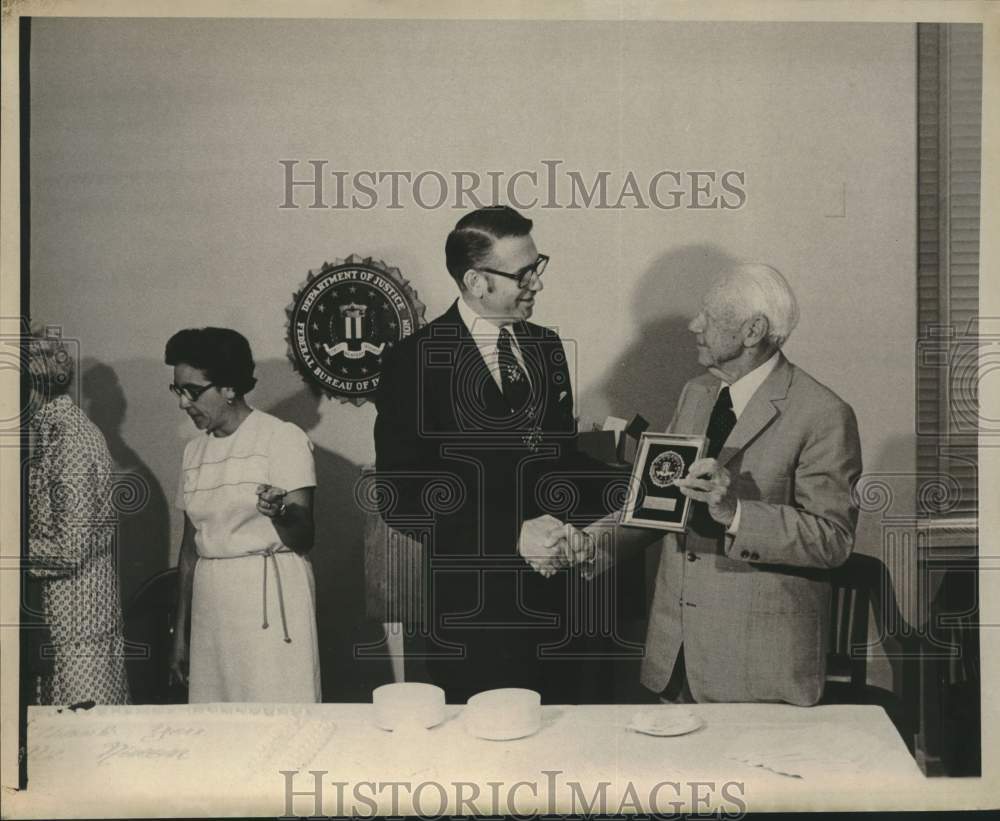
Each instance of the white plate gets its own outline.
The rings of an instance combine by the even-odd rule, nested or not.
[[[695,731],[704,726],[704,721],[683,707],[665,706],[661,708],[645,710],[634,714],[627,729],[643,734],[663,737],[684,735]]]

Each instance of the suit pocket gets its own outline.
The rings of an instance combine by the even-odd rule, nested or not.
[[[751,614],[749,628],[749,687],[754,699],[762,701],[781,701],[808,707],[818,702],[822,695],[824,672],[825,645],[821,619],[814,613]]]

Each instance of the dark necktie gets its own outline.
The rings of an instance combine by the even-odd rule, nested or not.
[[[712,458],[717,458],[725,442],[736,423],[736,416],[733,410],[730,388],[726,385],[719,393],[710,416],[707,432],[708,443],[705,456]],[[724,528],[712,519],[708,511],[707,504],[702,502],[693,502],[689,528],[696,533],[708,537],[717,537],[724,532]]]
[[[530,386],[524,371],[518,362],[513,352],[510,332],[505,328],[500,328],[497,346],[498,365],[500,369],[501,379],[501,388],[504,398],[511,408],[512,414],[520,411],[528,401],[530,394]]]
[[[725,385],[719,393],[711,414],[707,431],[708,443],[706,455],[711,458],[717,458],[725,442],[736,423],[736,416],[733,410],[733,406],[729,387]]]

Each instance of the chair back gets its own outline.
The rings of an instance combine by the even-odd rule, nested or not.
[[[884,707],[909,749],[913,751],[919,721],[918,712],[920,643],[900,612],[889,573],[883,562],[876,557],[854,553],[846,563],[831,573],[833,589],[827,684],[824,701],[828,703],[878,704]],[[869,619],[874,617],[878,642],[889,638],[894,646],[890,658],[895,682],[891,690],[867,683],[867,661],[870,649]]]
[[[881,600],[881,587],[885,567],[879,559],[854,552],[846,563],[832,572],[831,581],[833,589],[831,604],[831,621],[827,665],[827,680],[848,683],[853,687],[862,688],[866,685],[869,621],[872,604]]]
[[[130,645],[145,649],[143,653],[131,652],[126,662],[133,704],[187,703],[187,688],[170,682],[169,660],[172,648],[179,576],[176,568],[170,568],[149,578],[132,597],[125,610],[125,636]]]

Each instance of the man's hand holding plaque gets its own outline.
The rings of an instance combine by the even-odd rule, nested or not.
[[[686,476],[675,480],[674,485],[679,488],[682,494],[692,500],[706,503],[709,514],[714,520],[727,528],[731,525],[737,509],[737,499],[732,490],[730,472],[713,458],[701,458],[692,463]]]

